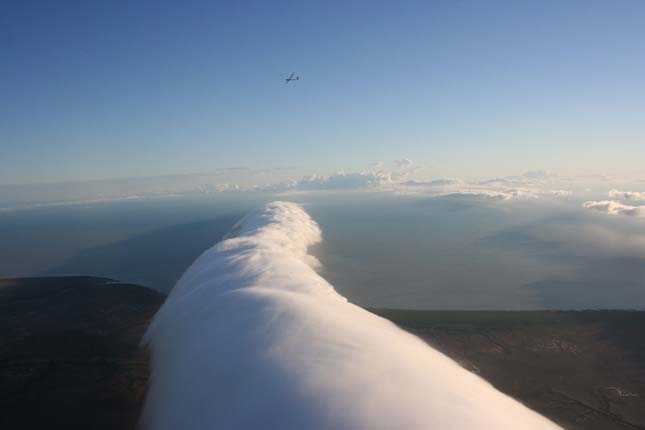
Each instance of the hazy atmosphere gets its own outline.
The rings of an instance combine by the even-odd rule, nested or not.
[[[108,277],[138,283],[168,292],[186,268],[202,251],[219,241],[243,214],[265,202],[277,199],[301,202],[322,227],[324,241],[312,249],[321,261],[320,272],[344,295],[362,306],[428,309],[524,309],[645,308],[645,234],[643,229],[645,212],[640,213],[639,201],[616,195],[617,191],[558,191],[523,188],[470,188],[466,191],[445,190],[453,185],[424,185],[416,183],[402,186],[400,192],[371,190],[297,192],[280,194],[252,192],[130,199],[125,201],[84,203],[37,207],[0,212],[0,231],[5,239],[0,258],[0,276],[68,275],[79,274]],[[539,183],[551,181],[541,177]],[[531,182],[535,179],[515,178]]]

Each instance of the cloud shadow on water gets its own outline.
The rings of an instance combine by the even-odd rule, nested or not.
[[[205,250],[221,240],[234,224],[239,220],[239,216],[230,216],[162,228],[109,244],[85,249],[72,256],[60,265],[40,273],[41,276],[83,275],[105,277],[141,284],[166,293],[170,290],[182,274],[195,259]]]

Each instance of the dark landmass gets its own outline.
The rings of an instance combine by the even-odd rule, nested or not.
[[[0,279],[0,429],[135,429],[149,377],[148,355],[139,346],[139,341],[152,317],[164,300],[162,295],[142,286],[120,283],[104,278],[79,277]],[[645,312],[617,311],[589,311],[579,312],[535,311],[513,312],[372,310],[422,338],[498,388],[569,429],[645,429]]]
[[[458,362],[466,368],[480,375],[494,386],[568,429],[600,430],[645,429],[645,311],[434,311],[377,310],[375,312],[420,337]]]
[[[28,278],[0,280],[0,429],[132,429],[136,427],[149,375],[148,358],[144,349],[139,348],[139,342],[151,318],[164,300],[164,296],[144,287],[116,282],[109,279],[86,277],[62,277],[58,278]]]

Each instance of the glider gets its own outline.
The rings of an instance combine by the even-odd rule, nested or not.
[[[285,84],[287,84],[292,81],[296,81],[299,80],[299,76],[296,76],[295,73],[292,73],[289,77],[285,79]]]

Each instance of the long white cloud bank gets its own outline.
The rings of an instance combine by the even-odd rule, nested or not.
[[[588,201],[583,204],[585,208],[598,211],[605,212],[611,215],[622,215],[638,217],[645,217],[645,206],[635,206],[624,204],[620,202],[612,200],[604,200],[602,201]]]
[[[556,425],[502,393],[415,337],[403,331],[388,321],[350,303],[312,269],[317,261],[306,252],[308,248],[321,240],[321,230],[301,207],[293,203],[275,202],[245,217],[234,229],[230,237],[203,253],[184,274],[153,321],[144,340],[152,349],[152,377],[142,420],[143,428],[158,430],[173,429],[432,429],[453,430],[495,429],[554,430]]]

